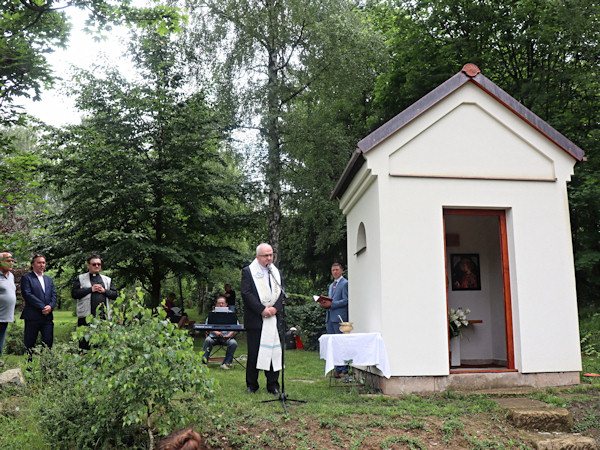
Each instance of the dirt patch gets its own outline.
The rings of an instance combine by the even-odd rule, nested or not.
[[[254,418],[253,422],[220,433],[205,435],[210,449],[249,448],[274,448],[333,449],[343,448],[356,449],[402,449],[407,448],[426,449],[511,448],[533,448],[531,434],[512,425],[506,417],[506,412],[500,409],[491,412],[449,417],[413,414],[399,415],[393,417],[382,415],[350,414],[335,418],[317,417],[302,413],[300,408],[290,408],[289,416],[282,415],[276,423]],[[594,439],[600,449],[600,390],[571,395],[567,393],[560,396],[565,399],[565,405],[572,415],[575,423],[572,430]]]
[[[528,445],[526,435],[506,422],[503,417],[498,417],[492,414],[480,414],[475,416],[463,418],[459,421],[447,421],[438,417],[429,417],[422,419],[402,419],[394,421],[381,417],[348,416],[341,418],[334,423],[332,421],[304,418],[301,424],[295,419],[275,425],[271,423],[257,423],[251,429],[247,428],[237,430],[245,432],[245,436],[237,443],[224,436],[212,440],[210,448],[236,448],[240,447],[275,448],[336,449],[340,448],[381,449],[420,448],[461,449],[478,447],[515,448],[521,444]]]

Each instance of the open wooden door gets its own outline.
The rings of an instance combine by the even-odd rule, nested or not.
[[[467,318],[471,322],[462,332],[462,337],[452,341],[455,357],[450,359],[451,372],[479,371],[514,371],[514,354],[509,265],[505,210],[453,209],[444,209],[445,249],[446,255],[447,299],[447,310],[460,308],[471,311]],[[456,359],[457,345],[460,357]]]

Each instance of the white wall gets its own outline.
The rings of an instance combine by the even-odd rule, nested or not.
[[[379,194],[377,181],[370,180],[370,182],[363,183],[359,190],[362,200],[347,213],[348,252],[349,307],[349,320],[354,322],[354,332],[377,332],[382,330],[382,289],[380,264],[381,260]],[[357,238],[361,222],[364,226],[367,246],[365,250],[357,254]],[[361,179],[358,175],[354,180]],[[350,186],[354,188],[359,186]]]

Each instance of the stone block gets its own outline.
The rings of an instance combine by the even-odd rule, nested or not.
[[[564,408],[536,408],[534,409],[520,408],[509,410],[507,417],[512,423],[516,427],[527,430],[558,431],[569,431],[573,425],[573,420],[568,410]]]
[[[11,369],[4,372],[0,374],[0,386],[7,384],[25,385],[26,383],[25,379],[22,373],[21,369],[17,368],[15,369]]]
[[[575,434],[566,434],[544,433],[532,437],[533,447],[539,450],[597,450],[598,448],[595,439]]]

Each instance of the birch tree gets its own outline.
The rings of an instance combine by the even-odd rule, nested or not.
[[[282,200],[287,182],[283,172],[289,161],[286,128],[293,125],[286,122],[286,114],[299,99],[309,91],[314,83],[331,75],[334,69],[355,54],[357,45],[365,45],[364,30],[367,25],[353,3],[343,0],[188,0],[188,6],[192,14],[187,30],[191,52],[189,60],[195,62],[196,73],[199,79],[209,78],[216,83],[221,104],[228,106],[237,128],[258,130],[259,140],[253,151],[260,165],[267,196],[268,240],[276,253],[275,262],[279,262],[281,245],[282,213]]]

